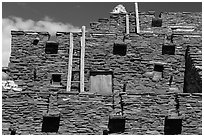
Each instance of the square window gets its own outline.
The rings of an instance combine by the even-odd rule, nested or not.
[[[164,45],[162,47],[162,55],[166,55],[164,54],[171,55],[175,55],[175,46],[174,45],[170,46]]]
[[[55,85],[60,85],[61,81],[61,75],[59,74],[52,74],[52,84]]]
[[[164,68],[162,64],[155,64],[154,67],[154,71],[160,72],[164,72],[163,71]]]
[[[114,56],[115,55],[125,56],[126,54],[127,48],[127,44],[118,44],[114,43],[113,52]]]
[[[121,115],[117,116],[110,116],[109,119],[108,126],[110,134],[111,133],[124,132],[125,130],[125,120],[126,120],[124,116],[119,116]]]
[[[50,116],[43,116],[42,133],[43,132],[58,132],[60,120],[60,119],[59,115],[58,117]]]
[[[58,52],[58,47],[59,43],[52,41],[48,41],[46,42],[45,53],[48,54],[57,54]]]
[[[153,18],[152,21],[152,27],[161,27],[162,25],[162,19],[158,18]]]
[[[166,135],[174,135],[181,134],[182,128],[182,119],[171,119],[165,118],[164,133]]]

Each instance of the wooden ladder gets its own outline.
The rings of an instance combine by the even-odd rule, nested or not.
[[[80,91],[78,92],[84,92],[84,65],[85,49],[85,26],[82,26],[82,32],[81,43],[80,52],[81,50],[80,57],[80,61],[79,65],[80,63],[79,69],[81,69],[76,71],[80,72],[79,81],[72,81],[72,76],[74,71],[72,70],[73,64],[73,59],[76,59],[73,56],[74,47],[73,40],[73,32],[70,32],[70,40],[69,57],[68,69],[67,84],[66,91],[69,92],[71,92],[71,89],[72,83],[79,83],[80,87]]]

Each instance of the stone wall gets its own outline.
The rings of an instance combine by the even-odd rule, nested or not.
[[[8,128],[12,126],[17,130],[17,134],[22,135],[32,134],[36,135],[57,134],[90,134],[99,135],[103,134],[103,130],[107,129],[107,127],[109,120],[109,115],[114,113],[120,107],[117,103],[119,100],[115,97],[115,110],[113,110],[113,96],[105,96],[90,94],[58,94],[58,99],[56,103],[57,109],[55,113],[60,113],[60,125],[57,133],[49,133],[41,132],[43,116],[51,114],[48,102],[49,93],[23,92],[25,93],[7,92],[3,91],[2,122],[2,128],[3,134],[10,134]],[[170,116],[176,113],[175,93],[171,92],[163,94],[159,94],[153,92],[139,93],[123,95],[123,99],[125,104],[124,109],[124,114],[126,117],[125,132],[120,134],[136,134],[140,135],[145,134],[164,134],[164,122],[166,116]],[[178,98],[179,106],[178,110],[180,115],[179,117],[182,118],[182,130],[181,134],[185,135],[188,134],[202,134],[202,97],[201,93],[178,93]]]
[[[188,79],[188,75],[192,76],[186,68],[188,64],[195,64],[196,62],[191,63],[190,56],[186,52],[187,46],[192,45],[200,50],[201,44],[201,13],[162,13],[163,22],[162,27],[151,27],[151,20],[154,16],[154,12],[140,13],[140,21],[141,33],[135,34],[135,23],[134,13],[129,13],[130,19],[130,34],[126,36],[125,23],[125,14],[111,14],[110,18],[99,19],[97,22],[90,23],[90,29],[86,33],[85,62],[85,93],[78,93],[78,83],[72,84],[74,88],[71,92],[66,92],[67,73],[70,41],[69,40],[70,32],[56,32],[56,39],[53,43],[58,43],[58,54],[46,54],[45,51],[46,44],[49,40],[49,34],[45,32],[12,31],[12,35],[11,54],[9,66],[11,76],[19,86],[23,89],[22,92],[16,92],[3,90],[2,97],[2,114],[3,134],[9,134],[8,128],[13,127],[17,130],[17,134],[103,134],[103,130],[107,129],[110,115],[121,112],[119,93],[123,91],[123,85],[126,84],[125,94],[122,95],[124,103],[124,114],[126,118],[125,130],[122,134],[164,134],[164,125],[165,117],[171,117],[176,114],[178,118],[182,119],[182,130],[181,134],[202,134],[201,130],[202,126],[201,121],[202,93],[182,93],[186,92],[184,79]],[[113,72],[113,94],[105,96],[98,94],[90,93],[90,71],[100,71]],[[43,116],[60,116],[60,123],[58,133],[49,133],[41,132]],[[80,41],[81,33],[74,33],[74,58],[73,63],[74,78],[77,82],[79,75],[79,69]],[[118,44],[128,46],[125,55],[115,54],[113,50],[120,50],[113,47]],[[175,47],[175,53],[171,54],[162,54],[163,50],[163,46]],[[52,74],[59,74],[61,77],[61,82],[57,85],[52,84]],[[200,79],[201,75],[197,75],[198,81],[197,87],[200,88]],[[36,38],[40,38],[37,45],[32,43]],[[201,91],[196,89],[189,89],[193,92]],[[186,19],[191,21],[185,25]],[[200,64],[200,58],[197,63]],[[185,26],[189,24],[193,26]]]
[[[185,73],[184,88],[184,92],[191,93],[202,93],[202,61],[202,54],[201,49],[200,49],[195,46],[189,46],[186,51],[186,56]]]

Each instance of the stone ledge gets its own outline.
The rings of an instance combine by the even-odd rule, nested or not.
[[[87,95],[92,96],[96,96],[96,94],[95,93],[87,92],[80,92],[79,94],[80,96]]]
[[[153,64],[162,65],[166,65],[169,64],[161,61],[151,61],[148,63]]]
[[[191,93],[178,93],[178,95],[186,97],[184,96],[191,96]]]
[[[95,36],[100,36],[104,35],[109,36],[116,36],[116,33],[98,33],[100,32],[96,33],[92,32],[91,34],[90,32],[90,35]]]
[[[165,95],[176,94],[174,93],[165,93],[159,94],[155,92],[148,92],[140,93],[142,92],[138,93],[134,93],[130,92],[132,93],[127,93],[127,97],[129,95],[145,95],[154,96],[161,95]]]
[[[78,95],[80,93],[78,92],[59,92],[56,94],[60,94],[71,95]]]
[[[201,96],[202,98],[202,93],[192,93],[192,96]]]
[[[81,32],[82,33],[80,29],[78,31],[74,31],[64,32],[56,32],[56,36],[58,36],[62,34],[67,35],[71,33],[80,34],[81,36]]]
[[[54,112],[50,113],[48,112],[49,113],[44,113],[43,116],[48,117],[48,116],[59,117],[60,116],[60,112]]]
[[[11,30],[11,35],[38,35],[36,34],[43,35],[50,35],[49,32],[44,32],[30,31],[19,31]]]
[[[182,25],[178,26],[180,25],[177,25],[173,26],[167,26],[172,29],[172,28],[175,29],[194,29],[196,27],[194,26],[180,26]]]

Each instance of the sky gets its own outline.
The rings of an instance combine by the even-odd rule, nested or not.
[[[78,30],[84,25],[88,27],[90,22],[96,21],[100,18],[109,18],[110,14],[114,7],[120,4],[124,5],[128,12],[134,11],[134,2],[3,2],[2,5],[2,66],[7,66],[9,61],[10,53],[11,30],[26,30],[43,31],[47,31],[52,34],[54,34],[58,31],[65,31]],[[139,11],[155,11],[158,13],[162,11],[179,11],[198,12],[202,11],[202,2],[170,2],[172,3],[166,2],[138,2]]]

